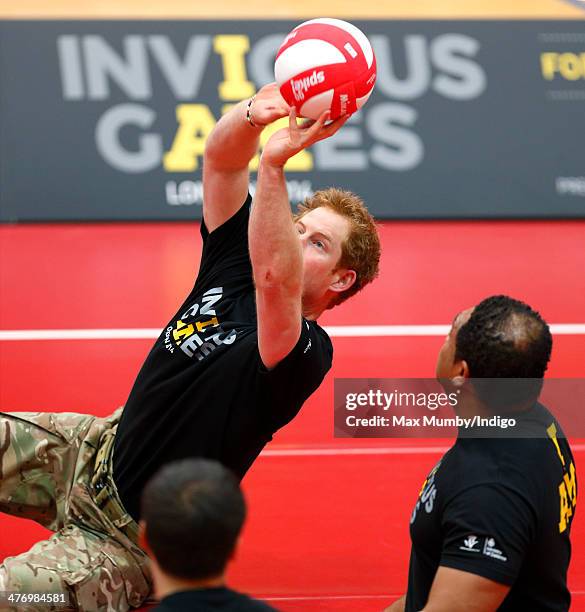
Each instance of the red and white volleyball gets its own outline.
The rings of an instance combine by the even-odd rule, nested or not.
[[[344,114],[353,114],[365,104],[373,89],[376,78],[376,62],[371,43],[363,32],[352,24],[338,19],[322,18],[307,21],[299,25],[286,37],[277,54],[275,62],[275,79],[286,102],[295,107],[299,116],[316,119],[325,111],[330,110],[332,120]]]

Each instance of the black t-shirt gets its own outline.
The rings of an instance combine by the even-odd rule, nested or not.
[[[418,611],[424,608],[438,567],[443,566],[469,572],[512,587],[499,610],[506,611],[565,611],[569,609],[570,597],[566,580],[571,551],[570,528],[576,502],[577,490],[575,466],[571,450],[558,423],[544,406],[536,403],[529,411],[517,416],[516,432],[540,430],[543,438],[460,438],[435,467],[424,482],[412,516],[410,529],[412,543],[406,604],[406,612]]]
[[[227,588],[213,588],[207,589],[185,591],[174,593],[162,599],[159,605],[154,608],[151,612],[275,612],[275,609],[264,603]]]
[[[275,431],[287,423],[297,414],[305,400],[317,389],[331,365],[333,348],[328,335],[315,321],[302,320],[300,337],[295,347],[275,368],[267,371],[261,360],[258,347],[255,291],[248,248],[248,229],[250,202],[250,196],[242,208],[221,226],[209,233],[202,222],[203,250],[199,272],[194,287],[183,304],[157,340],[138,375],[125,407],[116,435],[114,454],[114,479],[124,506],[134,518],[139,519],[140,494],[149,477],[165,463],[183,458],[200,457],[217,459],[242,477]]]

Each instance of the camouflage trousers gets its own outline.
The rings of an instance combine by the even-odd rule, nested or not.
[[[111,475],[111,450],[114,436],[122,409],[106,419],[86,415],[69,413],[0,413],[0,512],[31,519],[55,532],[48,540],[37,543],[29,551],[15,557],[6,558],[0,566],[0,610],[35,612],[65,609],[48,603],[8,604],[6,593],[64,594],[70,605],[67,610],[121,612],[141,605],[152,588],[147,555],[136,545],[138,526],[121,506]],[[95,483],[101,469],[100,483]]]

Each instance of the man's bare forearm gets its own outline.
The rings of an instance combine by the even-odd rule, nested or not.
[[[303,264],[301,244],[292,220],[285,178],[283,169],[287,161],[296,154],[322,139],[332,136],[346,121],[347,117],[340,118],[325,126],[329,113],[323,113],[317,121],[298,125],[295,110],[289,109],[289,126],[275,132],[264,147],[259,170],[249,233],[250,253],[257,287],[280,286],[291,296],[296,294],[300,300],[303,271]]]
[[[226,171],[246,169],[250,161],[258,150],[260,135],[263,127],[254,127],[246,120],[246,108],[249,101],[245,100],[239,103],[220,119],[207,139],[204,159],[208,164],[212,164],[215,168]]]
[[[284,172],[280,165],[272,165],[262,160],[259,168],[257,184],[249,227],[249,242],[250,254],[257,286],[268,286],[277,285],[300,289],[302,281],[302,256],[300,242],[292,220]]]

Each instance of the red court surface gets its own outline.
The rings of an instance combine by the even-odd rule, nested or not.
[[[451,440],[341,440],[333,438],[333,382],[335,377],[432,377],[442,335],[350,337],[334,336],[334,366],[323,385],[304,407],[297,419],[277,435],[243,481],[251,510],[241,548],[229,575],[232,586],[266,598],[284,612],[342,611],[363,612],[381,610],[405,590],[409,549],[408,521],[422,481]],[[153,340],[128,338],[127,330],[162,328],[173,314],[194,281],[201,248],[197,224],[196,223],[0,226],[0,330],[30,330],[15,340],[0,335],[0,410],[77,411],[105,415],[123,403]],[[560,222],[402,222],[381,224],[384,249],[380,280],[350,302],[326,314],[321,322],[327,326],[420,325],[448,324],[458,311],[492,294],[506,293],[535,305],[551,324],[585,324],[585,222]],[[582,332],[556,335],[549,375],[557,377],[585,377],[585,336]],[[35,524],[3,516],[0,520],[0,558],[23,551],[47,533]],[[577,511],[572,533],[574,551],[570,578],[575,610],[585,610],[585,518]],[[65,339],[41,340],[34,330],[89,330],[121,330],[119,339]],[[578,476],[585,479],[585,440],[574,440]]]

